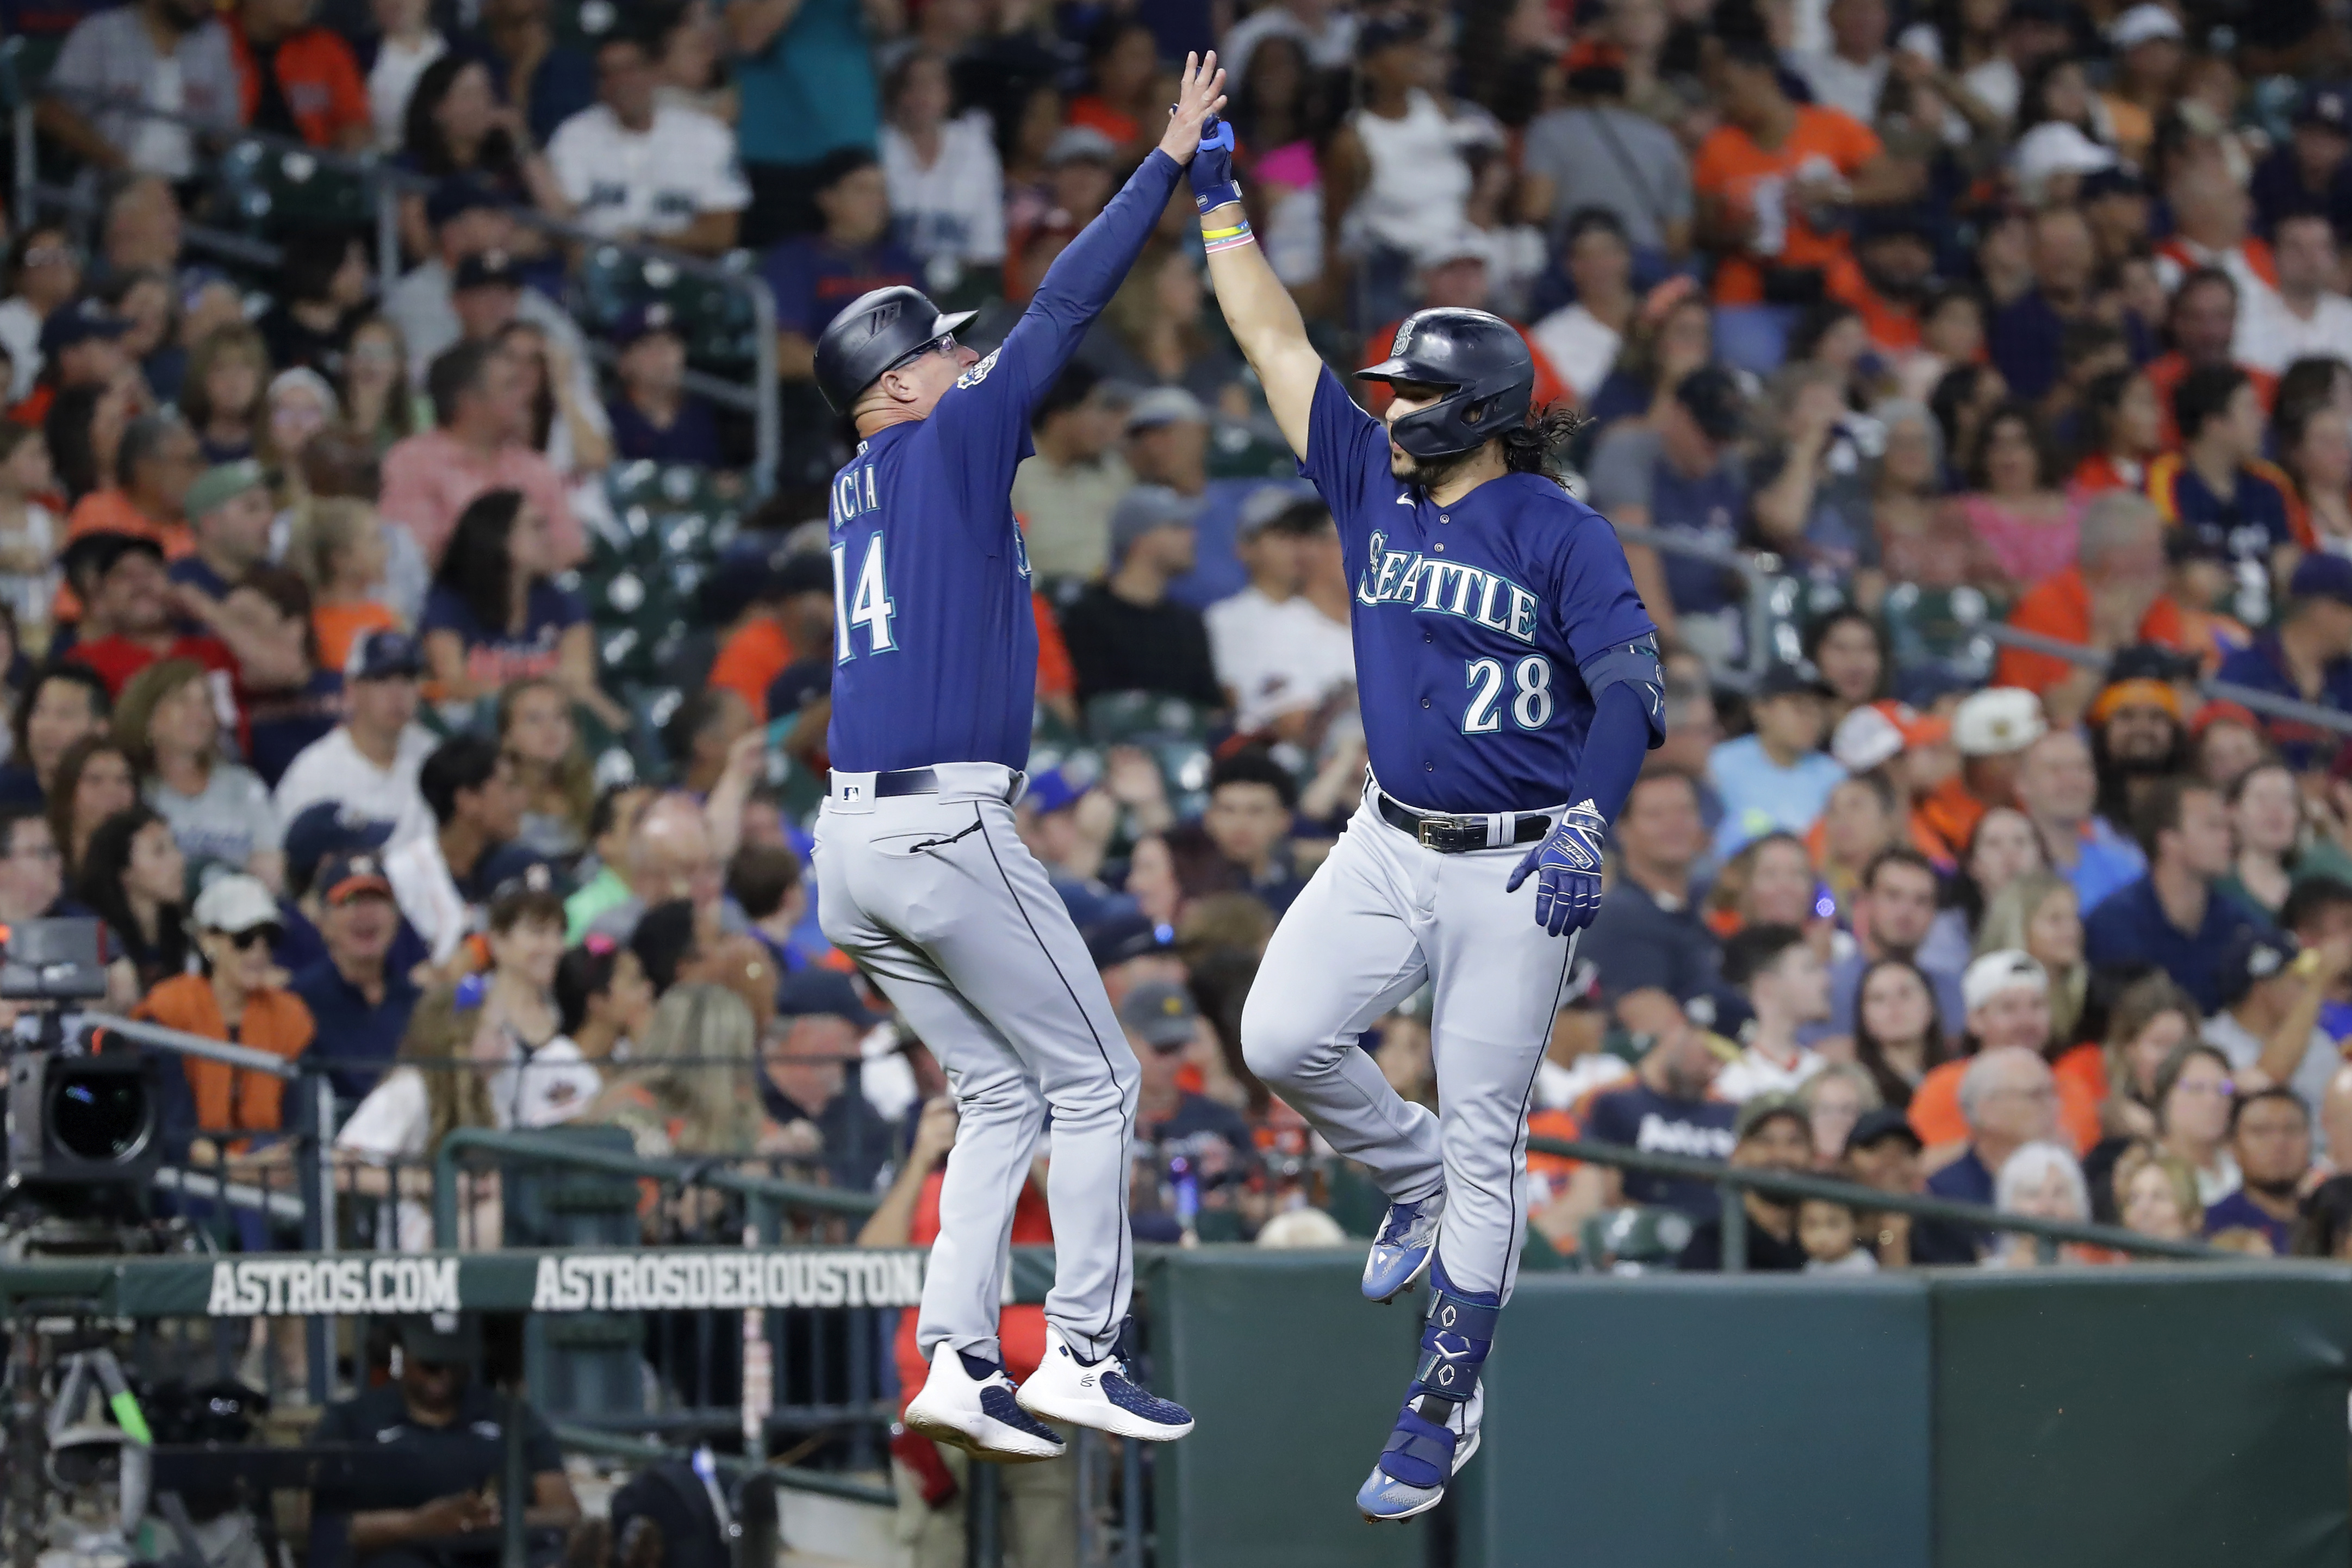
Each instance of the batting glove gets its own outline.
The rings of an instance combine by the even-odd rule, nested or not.
[[[1514,892],[1532,874],[1538,878],[1534,921],[1554,937],[1583,928],[1593,921],[1601,901],[1602,840],[1607,826],[1590,799],[1569,809],[1552,833],[1528,853],[1511,874],[1506,892]]]
[[[1236,141],[1231,124],[1219,117],[1213,117],[1203,123],[1202,139],[1196,153],[1186,168],[1198,210],[1203,216],[1221,205],[1242,200],[1232,160]]]

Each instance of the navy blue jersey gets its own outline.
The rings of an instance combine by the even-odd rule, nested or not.
[[[834,767],[851,772],[873,772],[969,761],[1024,766],[1034,714],[1037,643],[1028,563],[1008,496],[1015,466],[1032,451],[1028,418],[1130,266],[1171,195],[1181,167],[1156,149],[1099,216],[1055,258],[1032,304],[1000,348],[969,368],[925,419],[878,430],[834,479],[828,512],[835,590],[835,666],[828,746]]]
[[[1422,489],[1391,477],[1387,427],[1356,406],[1327,368],[1314,395],[1303,474],[1314,482],[1334,516],[1355,583],[1351,633],[1371,771],[1385,790],[1405,804],[1431,811],[1482,813],[1556,806],[1569,799],[1596,704],[1580,668],[1604,653],[1654,634],[1612,526],[1545,477],[1516,473],[1487,481],[1442,510]]]

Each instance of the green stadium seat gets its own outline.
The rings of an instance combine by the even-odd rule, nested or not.
[[[1772,578],[1764,585],[1761,635],[1765,639],[1770,663],[1794,663],[1801,659],[1803,629],[1814,618],[1844,604],[1847,596],[1842,585],[1802,576],[1788,575]]]
[[[635,1313],[526,1314],[523,1334],[525,1376],[536,1405],[550,1415],[598,1421],[639,1415],[644,1407],[643,1320]],[[540,1164],[509,1156],[503,1163],[501,1187],[506,1246],[522,1247],[618,1249],[638,1246],[638,1181],[633,1177]],[[541,1130],[541,1135],[624,1154],[635,1152],[630,1133],[623,1128],[560,1126]]]
[[[1996,649],[1984,626],[2000,618],[2003,609],[1978,589],[1965,586],[1946,590],[1923,588],[1914,584],[1897,584],[1887,590],[1882,607],[1893,663],[1898,669],[1926,665],[1939,666],[1969,679],[1982,679],[1990,673]]]
[[[371,226],[375,218],[374,202],[366,177],[329,164],[314,154],[299,151],[278,151],[254,140],[231,145],[216,165],[215,204],[224,225],[258,235],[276,236],[293,230],[327,228],[354,230]]]
[[[1636,1206],[1603,1211],[1587,1218],[1580,1228],[1580,1253],[1584,1268],[1601,1272],[1639,1272],[1671,1268],[1691,1237],[1692,1221],[1676,1209]]]
[[[1085,711],[1087,730],[1097,744],[1140,743],[1160,739],[1205,740],[1210,729],[1209,713],[1186,700],[1150,692],[1133,691],[1099,694],[1087,704]]]

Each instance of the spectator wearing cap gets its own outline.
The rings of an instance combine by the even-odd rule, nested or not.
[[[709,688],[729,690],[742,699],[757,722],[784,716],[769,712],[769,689],[795,661],[823,658],[829,667],[832,656],[834,604],[831,562],[821,551],[776,552],[757,563],[749,602],[732,627],[726,631],[707,679]]]
[[[709,468],[721,468],[725,460],[711,405],[683,386],[688,354],[671,306],[657,302],[635,308],[624,317],[610,335],[620,353],[615,367],[618,394],[605,404],[616,457],[623,460],[684,464]]]
[[[2252,172],[2250,185],[2260,226],[2272,233],[2288,214],[2316,210],[2326,216],[2340,239],[2352,236],[2352,90],[2340,81],[2317,81],[2305,86],[2294,110],[2290,138],[2274,148]]]
[[[1714,845],[1717,857],[1727,858],[1750,841],[1776,830],[1804,836],[1818,820],[1832,791],[1847,774],[1821,747],[1827,731],[1827,690],[1810,671],[1787,664],[1768,668],[1750,698],[1751,734],[1719,743],[1708,758],[1708,779],[1723,804],[1724,815]]]
[[[1244,585],[1245,575],[1234,549],[1241,510],[1263,482],[1245,479],[1210,479],[1206,470],[1211,416],[1199,399],[1181,386],[1159,386],[1143,393],[1129,405],[1124,420],[1126,462],[1136,478],[1144,486],[1162,487],[1196,504],[1194,558],[1171,584],[1170,597],[1201,610]],[[1110,569],[1117,571],[1117,540],[1113,537]]]
[[[1573,300],[1538,320],[1528,332],[1578,405],[1588,407],[1615,367],[1627,333],[1633,327],[1642,301],[1632,286],[1634,256],[1623,219],[1610,207],[1590,206],[1572,211],[1561,241],[1561,268],[1575,291]],[[1608,110],[1568,110],[1554,112],[1568,115]],[[1535,128],[1530,126],[1528,146],[1532,157]],[[1648,126],[1653,135],[1662,128]]]
[[[523,1423],[520,1442],[530,1492],[523,1522],[535,1543],[561,1537],[582,1517],[557,1441],[536,1410],[475,1381],[480,1352],[478,1330],[470,1316],[452,1311],[404,1319],[399,1323],[400,1369],[395,1381],[328,1407],[313,1431],[316,1441],[362,1449],[372,1456],[364,1485],[348,1495],[322,1485],[310,1501],[315,1515],[342,1521],[352,1562],[375,1568],[404,1568],[421,1562],[449,1563],[494,1552],[500,1516],[495,1491],[507,1472],[509,1421]]]
[[[330,858],[311,883],[320,910],[319,928],[326,956],[293,975],[288,989],[303,1002],[315,1020],[324,1053],[340,1059],[330,1074],[339,1094],[356,1100],[370,1092],[396,1053],[420,992],[405,974],[388,962],[403,923],[389,884],[375,856],[365,854]]]
[[[2274,628],[2257,634],[2251,645],[2224,658],[2217,674],[2222,681],[2352,714],[2352,559],[2315,551],[2298,562],[2289,580],[2285,615]],[[2300,773],[2326,768],[2341,745],[2342,734],[2301,721],[2264,715],[2263,731],[2287,764]]]
[[[1250,585],[1210,606],[1203,616],[1216,672],[1242,733],[1271,732],[1286,740],[1307,740],[1325,706],[1354,683],[1352,640],[1344,610],[1337,620],[1306,591],[1309,554],[1334,529],[1329,514],[1314,493],[1285,486],[1266,486],[1245,502],[1236,542]]]
[[[522,437],[518,422],[522,369],[513,357],[489,342],[467,342],[451,348],[435,362],[430,380],[436,428],[399,441],[384,455],[381,513],[386,521],[410,532],[427,565],[436,569],[463,513],[479,499],[497,490],[520,492],[546,521],[551,573],[574,563],[584,554],[583,535],[562,478]]]
[[[2080,211],[2072,205],[2053,205],[2036,213],[2032,220],[2032,289],[1994,312],[1986,335],[1990,354],[2013,395],[2029,403],[2042,399],[2059,381],[2061,341],[2066,327],[2089,318],[2099,260],[2091,227]]]
[[[2246,291],[2227,269],[2202,266],[2184,275],[2172,291],[2165,327],[2174,347],[2147,364],[2145,372],[2159,395],[2163,444],[2168,448],[2179,447],[2184,437],[2177,423],[2176,394],[2192,370],[2231,368],[2237,320]],[[2277,381],[2266,372],[2239,365],[2252,383],[2265,411],[2274,400]]]
[[[1830,738],[1830,756],[1853,777],[1885,784],[1900,829],[1897,837],[1943,868],[1948,868],[1952,849],[1919,814],[1919,804],[1958,773],[1958,759],[1948,716],[1921,714],[1906,703],[1886,700],[1857,706],[1840,720]],[[1816,852],[1826,852],[1826,835]]]
[[[1047,267],[1071,237],[1103,209],[1118,184],[1112,167],[1118,153],[1111,138],[1091,126],[1066,125],[1053,134],[1040,157],[1044,184],[1015,188],[1007,203],[1009,237],[1004,284],[1007,301],[1023,305],[1032,297]]]
[[[280,821],[289,824],[320,803],[338,803],[363,817],[393,825],[387,847],[396,848],[431,834],[435,823],[419,790],[419,772],[438,742],[416,720],[422,657],[414,639],[400,630],[379,630],[361,636],[343,671],[348,709],[344,722],[299,753],[278,782],[274,799]]]
[[[2313,1110],[2305,1100],[2286,1088],[2274,1086],[2240,1094],[2231,1102],[2229,1128],[2230,1152],[2241,1173],[2241,1186],[2205,1208],[2202,1233],[2210,1238],[2235,1229],[2252,1230],[2263,1237],[2273,1256],[2292,1256],[2294,1234],[2302,1210],[2302,1190],[2313,1169]]]
[[[308,1007],[298,996],[274,984],[272,950],[281,927],[278,900],[257,878],[233,873],[216,879],[201,892],[189,911],[205,973],[180,975],[156,985],[131,1014],[136,1018],[291,1060],[310,1047],[316,1031]],[[284,1082],[273,1076],[192,1057],[181,1060],[194,1103],[195,1128],[206,1133],[275,1132],[282,1128]]]
[[[275,952],[279,968],[294,975],[326,959],[328,949],[320,931],[325,910],[320,898],[320,877],[328,863],[338,858],[369,858],[382,870],[382,851],[391,834],[392,823],[369,818],[331,800],[307,808],[287,823],[285,831],[286,884],[279,900],[284,931]],[[428,962],[428,951],[415,931],[395,913],[395,930],[386,963],[390,971],[405,975]]]
[[[1937,1016],[1929,1027],[1939,1035],[1956,1027],[1967,1012],[1960,973],[1955,969],[1923,959],[1922,952],[1935,929],[1941,884],[1930,861],[1916,848],[1896,846],[1879,852],[1865,867],[1854,890],[1851,917],[1854,951],[1835,960],[1829,968],[1829,1028],[1833,1035],[1853,1035],[1856,1029],[1863,981],[1875,963],[1895,958],[1916,964],[1929,985]]]
[[[2167,532],[2165,542],[2168,568],[2166,595],[2180,608],[2182,650],[2208,673],[2217,670],[2221,661],[2252,641],[2252,632],[2235,616],[2211,606],[2233,604],[2241,576],[2225,535],[2217,531],[2174,528]]]
[[[32,363],[37,366],[39,384],[15,416],[21,423],[38,424],[47,412],[49,396],[72,387],[112,385],[131,363],[121,341],[131,324],[95,296],[86,296],[56,305],[42,321]]]
[[[2228,816],[2220,793],[2198,780],[2169,777],[2156,781],[2142,800],[2135,828],[2150,867],[2146,876],[2106,898],[2084,915],[2085,956],[2094,968],[2152,963],[2171,976],[2209,1016],[2221,1008],[2221,956],[2242,930],[2267,926],[2256,912],[2218,890],[2215,884],[2232,869]]]
[[[194,589],[210,600],[220,601],[268,555],[268,534],[277,510],[262,465],[249,458],[217,465],[204,471],[187,488],[183,507],[195,539],[195,551],[172,563],[166,573],[172,583]]]
[[[1118,1016],[1140,1068],[1135,1135],[1139,1142],[1158,1149],[1162,1162],[1178,1153],[1192,1157],[1205,1190],[1215,1174],[1242,1175],[1232,1164],[1255,1146],[1245,1121],[1231,1107],[1181,1087],[1178,1077],[1189,1060],[1217,1048],[1189,992],[1182,984],[1155,982],[1137,986],[1118,1004]]]
[[[1050,882],[1081,928],[1137,912],[1135,900],[1111,889],[1099,877],[1109,841],[1118,826],[1121,803],[1109,788],[1100,788],[1093,769],[1079,759],[1069,759],[1060,767],[1034,773],[1015,807],[1016,828],[1024,843],[1045,868]],[[1158,831],[1172,822],[1157,774],[1157,764],[1142,757],[1125,766],[1151,774],[1150,797],[1157,820],[1142,831]]]
[[[1697,200],[1697,243],[1717,252],[1717,347],[1726,363],[1760,374],[1777,368],[1783,355],[1792,308],[1830,298],[1853,300],[1864,288],[1843,226],[1815,215],[1906,200],[1916,195],[1913,168],[1888,158],[1871,128],[1837,109],[1793,102],[1784,86],[1779,55],[1760,36],[1727,39],[1717,80],[1723,121],[1693,156],[1691,181]]]
[[[2224,1053],[2242,1084],[2283,1087],[2299,1099],[2309,1116],[2315,1118],[2331,1079],[2343,1063],[2336,1044],[2319,1022],[2324,1005],[2352,964],[2352,945],[2339,940],[2305,950],[2286,931],[2249,926],[2234,932],[2218,964],[2221,1007],[2201,1026],[2200,1037]]]
[[[1696,779],[1685,773],[1653,764],[1637,779],[1613,830],[1618,872],[1580,948],[1600,968],[1605,996],[1621,1021],[1628,1024],[1627,999],[1646,992],[1659,994],[1675,1006],[1713,989],[1720,977],[1720,943],[1696,908],[1692,871],[1706,850]]]
[[[2095,811],[2097,782],[2090,748],[2077,731],[2052,730],[2028,746],[2020,760],[2015,784],[2016,803],[2032,825],[2053,870],[2065,878],[2074,889],[2080,907],[2086,911],[2146,871],[2144,852]]]
[[[1175,928],[1156,922],[1140,912],[1113,914],[1084,929],[1088,952],[1114,1006],[1120,1005],[1131,991],[1150,984],[1181,985],[1187,981],[1187,971],[1175,948]]]
[[[1749,510],[1750,489],[1739,442],[1744,429],[1745,400],[1736,378],[1719,365],[1706,364],[1687,373],[1656,403],[1650,421],[1624,420],[1603,435],[1587,471],[1591,503],[1622,529],[1652,529],[1727,551],[1737,545]],[[1716,664],[1729,661],[1740,644],[1745,593],[1738,579],[1717,564],[1678,552],[1664,556],[1645,546],[1630,543],[1626,552],[1643,602],[1667,638],[1691,647]]]
[[[905,247],[890,237],[888,194],[881,165],[866,145],[831,151],[814,173],[814,201],[823,217],[822,231],[785,240],[766,255],[761,272],[775,295],[779,373],[786,381],[807,382],[814,374],[815,342],[841,310],[861,295],[882,287],[920,284],[921,267]],[[870,68],[860,63],[859,71],[870,76]]]
[[[578,224],[604,237],[649,240],[697,254],[717,255],[732,248],[750,194],[737,162],[732,134],[724,123],[688,105],[658,101],[654,41],[638,27],[625,25],[604,35],[593,47],[597,102],[563,121],[547,142],[548,159]]]
[[[897,1159],[896,1130],[848,1078],[849,1064],[862,1061],[861,1041],[887,1019],[866,1005],[854,979],[838,970],[811,968],[787,977],[779,994],[776,1018],[762,1049],[760,1093],[769,1118],[783,1128],[805,1121],[821,1138],[822,1160],[833,1184],[849,1191],[873,1192],[880,1175]]]
[[[1733,1168],[1801,1173],[1812,1170],[1812,1143],[1809,1114],[1793,1094],[1769,1091],[1749,1100],[1738,1110],[1727,1163]],[[1796,1200],[1747,1189],[1740,1194],[1747,1219],[1745,1256],[1748,1270],[1801,1272],[1808,1256],[1797,1235]],[[1719,1208],[1696,1222],[1675,1267],[1683,1272],[1718,1272],[1724,1268],[1723,1221]]]
[[[1039,578],[1090,581],[1102,575],[1108,565],[1110,512],[1136,479],[1118,447],[1120,423],[1100,375],[1082,361],[1068,365],[1031,414],[1034,453],[1015,468],[1011,502],[1024,523],[1025,547],[1034,573]]]
[[[350,153],[366,151],[373,137],[366,87],[351,47],[337,33],[312,21],[316,0],[244,0],[227,17],[229,42],[238,75],[241,121],[252,130],[306,142],[315,147]]]
[[[2185,57],[2185,32],[2177,16],[2153,0],[2140,0],[2109,23],[2105,36],[2116,59],[2115,74],[2099,99],[2119,157],[2135,164],[2142,164],[2154,142],[2158,117],[2171,107],[2177,80]]]
[[[243,120],[238,75],[226,29],[210,0],[141,0],[89,16],[72,28],[47,75],[50,92],[37,101],[38,126],[81,163],[100,171],[136,171],[179,182],[198,174],[198,142],[204,131],[232,132]],[[194,121],[194,126],[149,117],[139,110],[159,110]]]
[[[2025,749],[2048,731],[2042,705],[2032,693],[2013,688],[1997,687],[1969,694],[1952,715],[1952,740],[1961,760],[1960,772],[1924,798],[1917,808],[1924,823],[1952,848],[1955,861],[1973,837],[1978,821],[1989,807],[2014,805],[2016,773]]]
[[[426,943],[432,964],[446,967],[475,924],[475,911],[487,903],[500,850],[519,834],[525,799],[511,761],[491,742],[478,735],[463,734],[443,742],[426,756],[419,770],[418,789],[436,825],[434,833],[416,836],[384,857],[384,870],[402,911]]]
[[[2141,642],[2180,647],[2184,635],[2179,606],[2165,594],[2164,519],[2146,499],[2121,490],[2096,496],[2081,512],[2075,564],[2027,590],[2008,616],[2010,626],[2105,654]],[[2062,657],[2004,646],[1995,668],[1995,684],[2037,693],[2052,724],[2063,727],[2078,720],[2101,684],[2096,668],[2079,668]]]
[[[1120,500],[1111,519],[1111,570],[1108,581],[1089,585],[1066,610],[1061,625],[1076,673],[1078,700],[1082,707],[1102,694],[1136,691],[1181,698],[1210,712],[1223,708],[1223,700],[1200,611],[1170,597],[1169,584],[1191,568],[1195,557],[1195,525],[1201,504],[1160,485],[1138,486]]]
[[[1003,179],[992,121],[985,110],[974,106],[959,114],[948,56],[919,44],[891,67],[883,88],[887,118],[880,132],[879,150],[896,221],[905,234],[909,249],[924,266],[927,284],[942,294],[970,269],[993,270],[1001,266],[1006,251]]]
[[[1742,1104],[1763,1094],[1793,1093],[1827,1064],[1821,1054],[1800,1044],[1799,1030],[1829,1018],[1829,973],[1797,927],[1759,924],[1743,930],[1725,943],[1723,981],[1741,995],[1753,1017],[1740,1033],[1741,1051],[1717,1077],[1713,1091],[1725,1100]]]
[[[2172,396],[2173,408],[2184,449],[2161,455],[2150,465],[2147,491],[2168,526],[2197,532],[2227,549],[2238,578],[2231,612],[2248,625],[2261,625],[2270,619],[2275,576],[2297,547],[2293,479],[2262,456],[2267,435],[2266,402],[2245,371],[2231,364],[2194,368],[2180,381]]]
[[[386,290],[382,313],[399,329],[417,390],[429,390],[430,367],[444,353],[469,337],[487,337],[490,328],[516,319],[540,327],[572,367],[573,394],[580,402],[594,402],[599,396],[595,369],[579,324],[550,296],[524,281],[513,264],[526,239],[501,195],[477,176],[451,175],[434,186],[424,202],[432,253]],[[476,301],[476,331],[469,333],[456,300],[458,271],[465,260],[494,254],[507,257],[507,265],[487,268],[514,290],[511,301]]]
[[[1902,1110],[1889,1107],[1866,1111],[1858,1119],[1846,1140],[1843,1157],[1853,1181],[1882,1192],[1914,1196],[1925,1190],[1919,1163],[1923,1146]],[[1881,1268],[1974,1263],[1977,1248],[1967,1232],[1942,1221],[1916,1218],[1893,1209],[1865,1213],[1863,1232]]]
[[[2296,360],[2316,356],[2352,361],[2352,301],[2340,289],[2341,260],[2334,227],[2325,211],[2310,210],[2283,214],[2273,226],[2272,242],[2275,273],[2275,289],[2250,296],[2239,314],[2232,353],[2238,363],[2277,375]]]

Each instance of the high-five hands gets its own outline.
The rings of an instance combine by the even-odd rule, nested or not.
[[[1589,800],[1570,807],[1550,835],[1530,850],[1511,874],[1506,891],[1514,892],[1532,874],[1538,878],[1533,919],[1554,937],[1589,925],[1599,910],[1601,895],[1602,843],[1607,825]]]
[[[1171,107],[1170,123],[1158,147],[1180,164],[1188,164],[1202,143],[1205,124],[1225,106],[1225,72],[1217,67],[1215,51],[1212,50],[1202,57],[1188,53],[1177,103]]]

